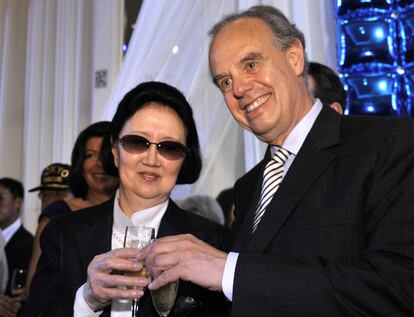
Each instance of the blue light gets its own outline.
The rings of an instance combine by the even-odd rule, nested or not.
[[[378,41],[382,41],[383,40],[385,36],[384,31],[383,29],[378,27],[378,28],[375,29],[374,32],[375,37]]]
[[[378,86],[377,84],[379,90],[385,92],[387,91],[387,82],[384,80],[382,80],[378,82]]]
[[[391,101],[392,109],[395,111],[397,111],[397,103],[396,96],[394,93],[391,97]]]
[[[127,51],[128,46],[125,44],[123,44],[122,47],[122,51],[125,52]]]
[[[337,20],[338,70],[342,82],[348,89],[347,106],[343,114],[354,114],[398,116],[414,116],[414,0],[333,0],[336,5],[335,12]]]

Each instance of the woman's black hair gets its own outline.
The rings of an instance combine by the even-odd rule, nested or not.
[[[92,124],[83,130],[78,136],[76,140],[72,151],[71,160],[71,171],[70,175],[69,186],[71,191],[75,197],[80,197],[86,199],[88,192],[88,186],[84,178],[83,173],[83,164],[85,160],[86,152],[86,145],[89,139],[95,137],[103,137],[107,134],[110,127],[110,122],[106,121],[100,121]]]
[[[198,136],[192,110],[184,95],[177,89],[165,83],[159,82],[145,82],[140,84],[126,94],[119,104],[116,112],[112,120],[110,132],[104,139],[101,149],[101,159],[104,167],[108,174],[118,177],[118,170],[114,164],[114,158],[111,151],[112,143],[118,142],[120,132],[125,124],[135,113],[146,105],[153,103],[159,104],[172,109],[178,114],[186,129],[186,144],[188,151],[185,157],[184,161],[177,179],[177,184],[189,184],[193,183],[198,179],[202,165]]]

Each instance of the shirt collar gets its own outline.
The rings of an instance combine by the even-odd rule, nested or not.
[[[282,146],[285,149],[296,156],[305,140],[315,121],[319,114],[322,109],[322,104],[320,100],[316,98],[316,101],[308,112],[299,122],[293,129],[285,140]],[[272,155],[276,151],[278,147],[272,146]]]
[[[3,235],[6,242],[7,243],[17,231],[20,227],[22,224],[20,218],[17,218],[13,223],[4,229],[3,230]]]
[[[161,220],[167,209],[169,201],[168,199],[164,202],[155,206],[142,210],[135,212],[130,219],[122,210],[119,205],[119,191],[118,189],[115,196],[114,209],[114,218],[113,229],[120,233],[124,233],[126,226],[137,226],[142,225],[155,228],[156,236],[158,231]]]

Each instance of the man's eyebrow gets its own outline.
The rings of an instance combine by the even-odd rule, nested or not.
[[[213,79],[213,83],[216,85],[218,85],[218,82],[222,79],[226,77],[225,75],[219,75],[221,74],[214,76]]]
[[[245,56],[239,61],[239,64],[243,64],[250,61],[263,59],[263,55],[261,53],[257,53],[251,52],[253,53],[249,53]]]

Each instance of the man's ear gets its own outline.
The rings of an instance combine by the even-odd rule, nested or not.
[[[295,38],[286,50],[286,55],[289,63],[297,76],[301,76],[302,75],[304,71],[305,59],[305,55],[303,47],[301,42],[299,39]]]
[[[331,103],[329,106],[334,110],[340,114],[343,115],[343,110],[341,106],[338,102],[333,102],[335,103]]]
[[[21,198],[16,198],[14,201],[14,205],[16,209],[16,210],[20,211],[21,207],[23,203],[23,199]]]

